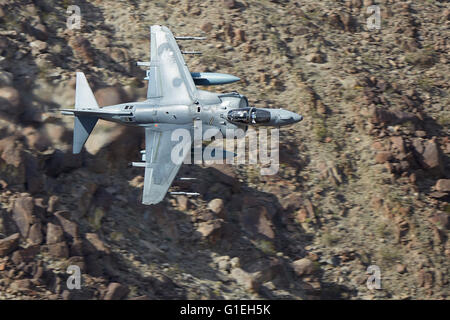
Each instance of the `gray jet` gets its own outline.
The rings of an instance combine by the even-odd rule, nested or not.
[[[249,106],[247,98],[237,92],[225,93],[214,93],[198,89],[195,84],[208,85],[230,83],[240,79],[230,75],[215,73],[190,73],[182,55],[184,53],[196,54],[198,52],[181,52],[175,40],[196,40],[201,38],[193,37],[174,37],[171,31],[165,26],[155,25],[150,27],[151,37],[151,62],[141,62],[137,64],[148,67],[147,74],[148,85],[147,100],[140,102],[132,102],[99,108],[96,100],[83,73],[78,72],[76,82],[75,109],[62,109],[63,115],[74,115],[73,154],[80,153],[91,132],[99,119],[129,125],[145,127],[146,148],[142,152],[142,162],[133,162],[134,166],[145,168],[144,186],[142,203],[147,205],[159,203],[163,200],[182,163],[172,161],[171,154],[178,141],[172,141],[172,132],[180,127],[193,132],[194,122],[201,121],[202,131],[213,129],[224,136],[231,130],[247,130],[248,126],[273,126],[278,127],[302,121],[302,116],[288,110],[257,108]],[[192,139],[189,143],[189,152],[195,136],[191,134]],[[182,152],[182,157],[188,154]]]

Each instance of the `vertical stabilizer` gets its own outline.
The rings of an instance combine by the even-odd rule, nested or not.
[[[84,145],[96,124],[98,120],[98,117],[94,115],[93,116],[85,115],[75,115],[74,124],[73,147],[73,153],[76,154],[80,153]],[[86,79],[85,75],[81,72],[77,72],[76,79],[75,109],[98,109],[99,107],[94,95]]]
[[[85,75],[81,72],[76,72],[76,88],[75,105],[75,109],[86,108],[92,109],[99,108],[98,104],[92,91],[86,79]]]

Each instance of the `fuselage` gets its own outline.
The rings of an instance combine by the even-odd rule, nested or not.
[[[150,99],[142,102],[132,102],[109,106],[102,108],[114,112],[120,112],[122,115],[112,115],[106,114],[99,117],[102,119],[127,125],[147,127],[162,124],[187,125],[193,125],[195,121],[201,121],[203,130],[214,129],[218,130],[225,136],[229,130],[243,129],[245,131],[250,126],[274,126],[278,127],[292,124],[302,120],[302,116],[288,110],[280,109],[257,108],[249,106],[247,98],[235,92],[222,94],[199,90],[200,96],[197,102],[190,105],[159,105],[158,101]]]

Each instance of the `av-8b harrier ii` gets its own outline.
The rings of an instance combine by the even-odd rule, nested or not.
[[[147,100],[140,102],[132,102],[99,108],[96,100],[83,73],[78,72],[76,82],[75,109],[62,109],[62,114],[74,116],[73,154],[80,153],[87,139],[99,119],[137,126],[145,127],[145,151],[141,151],[142,155],[142,162],[133,162],[134,166],[145,168],[144,186],[142,204],[156,204],[163,200],[182,164],[172,161],[171,156],[172,150],[178,142],[171,139],[172,132],[181,127],[193,132],[196,121],[201,121],[203,132],[213,128],[225,136],[227,131],[240,129],[246,131],[249,126],[283,126],[302,121],[302,116],[286,110],[249,107],[247,98],[236,92],[222,94],[197,89],[196,85],[211,85],[229,83],[240,79],[230,75],[214,73],[191,73],[188,69],[182,54],[196,52],[181,52],[175,40],[196,40],[201,38],[195,37],[174,37],[171,31],[165,26],[154,25],[150,27],[151,39],[151,62],[138,62],[139,65],[148,67],[146,80],[148,80]],[[195,136],[191,134],[192,139],[189,146],[189,152]]]

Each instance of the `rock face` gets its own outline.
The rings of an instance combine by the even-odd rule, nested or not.
[[[107,289],[107,291],[104,298],[106,300],[119,300],[125,297],[129,293],[129,289],[125,286],[119,283],[110,283]]]
[[[47,244],[55,244],[60,242],[63,241],[64,237],[63,236],[63,229],[58,225],[52,223],[48,223],[47,226],[47,231],[46,240]]]
[[[346,1],[231,0],[209,1],[81,1],[81,29],[66,29],[67,1],[18,1],[0,1],[0,300],[18,299],[93,300],[144,299],[448,299],[450,260],[449,178],[450,152],[448,100],[449,42],[446,36],[450,14],[443,1],[350,0]],[[62,116],[58,110],[73,107],[76,83],[75,71],[84,71],[101,106],[145,100],[148,87],[144,70],[135,66],[135,61],[149,58],[148,16],[170,27],[175,35],[207,36],[208,41],[178,42],[182,50],[202,51],[203,55],[185,58],[190,71],[223,72],[241,76],[241,81],[224,88],[207,88],[213,91],[240,92],[248,97],[250,106],[282,108],[303,114],[303,122],[279,129],[279,171],[274,175],[263,175],[262,153],[255,164],[249,164],[250,149],[243,164],[183,165],[177,177],[197,177],[197,181],[176,181],[171,190],[200,192],[200,197],[167,195],[160,205],[144,206],[141,202],[144,173],[140,168],[127,168],[128,162],[137,160],[145,146],[142,129],[99,121],[81,154],[72,155],[73,118]],[[379,265],[383,278],[390,281],[382,290],[369,290],[366,285],[369,265]],[[367,7],[378,4],[381,9],[381,30],[368,30],[371,17]],[[68,267],[81,271],[81,290],[67,289]],[[264,152],[265,141],[250,139],[251,129],[246,144]],[[264,140],[265,127],[257,127],[257,138]],[[278,132],[268,128],[268,139]],[[242,141],[230,139],[227,143],[238,144]],[[230,97],[222,96],[224,106]]]
[[[424,169],[432,170],[436,172],[442,172],[442,167],[443,167],[440,148],[436,142],[432,140],[428,140],[414,139],[413,144],[416,157],[418,161]]]
[[[12,217],[20,231],[21,236],[27,239],[30,229],[30,228],[34,221],[34,205],[33,198],[29,197],[24,197],[16,200],[13,207],[12,213]]]
[[[4,239],[0,239],[0,257],[7,255],[13,251],[17,248],[19,244],[20,234],[16,233]]]

